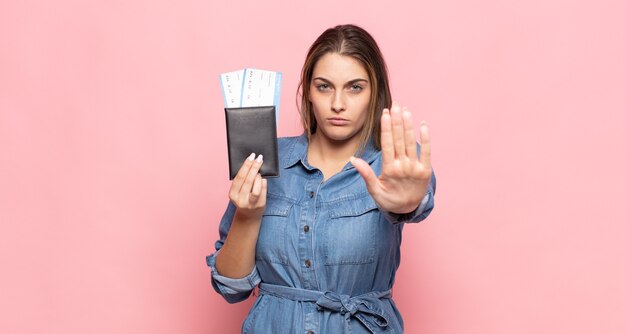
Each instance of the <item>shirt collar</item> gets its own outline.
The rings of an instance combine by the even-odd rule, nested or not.
[[[306,132],[296,138],[283,159],[283,168],[290,168],[300,161],[305,167],[309,167],[307,158],[308,148],[308,142]],[[361,158],[369,164],[373,162],[380,153],[380,151],[375,148],[373,140],[371,138],[363,151]],[[350,169],[355,167],[349,162],[345,169]]]

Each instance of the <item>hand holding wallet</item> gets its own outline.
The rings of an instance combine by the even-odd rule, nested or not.
[[[275,177],[279,176],[277,144],[276,115],[274,106],[264,106],[262,107],[247,107],[225,108],[230,180],[234,178],[245,160],[251,153],[259,154],[263,154],[263,163],[260,170],[261,177]]]

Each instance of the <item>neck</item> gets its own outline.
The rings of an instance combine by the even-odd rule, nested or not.
[[[319,168],[329,167],[332,169],[342,168],[356,152],[359,146],[359,135],[354,136],[346,141],[333,141],[322,135],[317,133],[312,135],[309,144],[308,155],[308,159],[311,164]]]

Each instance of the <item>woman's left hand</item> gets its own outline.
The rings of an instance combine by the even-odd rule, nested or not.
[[[421,144],[419,161],[417,155],[417,147],[411,114],[406,107],[401,108],[395,101],[390,109],[384,109],[381,119],[382,174],[377,177],[369,164],[361,159],[353,157],[351,162],[363,178],[370,194],[382,210],[398,214],[410,213],[417,208],[425,195],[432,173],[432,168],[430,162],[430,139],[427,125],[423,121],[420,127],[420,138]]]

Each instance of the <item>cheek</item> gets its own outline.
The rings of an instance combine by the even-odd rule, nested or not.
[[[319,94],[311,94],[309,99],[311,104],[312,110],[313,112],[316,116],[325,112],[330,108],[330,103],[329,99],[326,95],[317,93]]]
[[[312,91],[309,95],[309,101],[313,107],[314,109],[319,108],[320,105],[323,101],[323,99],[321,95],[316,92],[314,92]]]
[[[356,107],[358,105],[359,108],[367,108],[369,104],[371,96],[371,90],[367,89],[368,90],[364,91],[357,95],[355,95],[353,100]]]
[[[311,104],[311,109],[313,116],[316,120],[319,120],[320,118],[320,110],[318,106],[315,102],[312,101]]]
[[[369,111],[369,103],[370,101],[369,94],[365,95],[364,93],[364,95],[359,97],[356,102],[355,104],[356,110],[357,108],[360,112],[361,119],[365,119],[366,118]]]
[[[312,110],[314,118],[317,120],[319,120],[319,114],[318,110],[313,103],[312,108]]]

